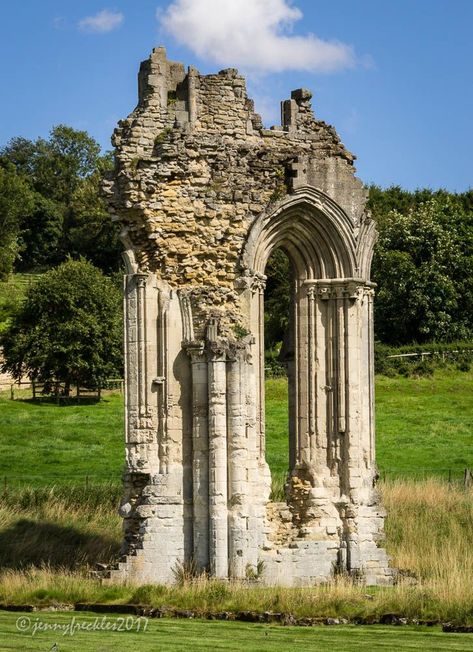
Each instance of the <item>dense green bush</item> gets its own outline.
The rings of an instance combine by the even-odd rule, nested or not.
[[[50,392],[57,383],[64,383],[64,394],[69,395],[70,385],[99,387],[105,378],[122,376],[122,338],[121,293],[112,281],[90,263],[84,260],[70,260],[40,277],[28,288],[25,300],[13,314],[10,324],[0,338],[5,360],[3,368],[18,380],[26,376],[45,385],[46,392]]]
[[[473,342],[433,343],[419,345],[415,344],[398,347],[393,347],[376,341],[375,346],[375,373],[389,376],[398,375],[410,376],[414,375],[421,376],[431,375],[436,368],[452,366],[461,371],[469,371],[473,360]]]
[[[375,305],[375,326],[377,338],[383,342],[396,345],[412,342],[445,342],[471,339],[473,335],[473,291],[471,281],[473,274],[473,192],[456,195],[442,191],[434,192],[426,190],[408,193],[396,187],[384,191],[375,187],[371,189],[370,203],[380,233],[372,264],[372,279],[378,284]]]

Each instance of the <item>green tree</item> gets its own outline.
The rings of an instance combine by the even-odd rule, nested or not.
[[[64,217],[62,207],[56,202],[43,196],[39,193],[33,191],[33,200],[32,207],[22,216],[21,227],[18,240],[19,244],[19,252],[14,267],[18,271],[40,270],[58,264],[63,258],[61,251],[61,246],[63,235],[63,223]]]
[[[19,237],[23,215],[31,212],[34,202],[33,193],[23,178],[17,174],[14,166],[6,161],[0,161],[0,279],[6,278],[11,272],[19,250]]]
[[[69,260],[42,276],[28,291],[25,300],[14,314],[10,325],[0,338],[5,360],[3,369],[11,373],[16,380],[25,377],[45,383],[47,391],[51,391],[57,381],[64,384],[64,392],[68,394],[72,385],[98,385],[106,378],[122,373],[122,358],[121,293],[111,280],[86,260]]]
[[[100,155],[100,145],[84,131],[75,130],[65,125],[59,125],[52,128],[48,140],[41,138],[33,141],[23,138],[14,138],[0,152],[1,158],[13,164],[18,174],[24,178],[36,194],[34,209],[31,214],[24,211],[24,218],[21,224],[22,244],[21,256],[16,267],[22,270],[29,270],[57,264],[69,255],[74,257],[85,256],[106,272],[120,268],[120,248],[117,235],[118,228],[111,221],[103,199],[100,194],[100,183],[103,172],[114,164],[111,154]]]
[[[104,172],[111,169],[113,165],[112,156],[106,155],[99,160],[95,171],[79,181],[71,199],[70,210],[71,217],[68,230],[66,247],[68,254],[74,257],[82,256],[93,262],[99,268],[108,273],[115,271],[119,268],[123,249],[118,237],[119,229],[116,223],[112,222],[104,200],[100,192],[100,186]]]
[[[389,344],[467,339],[473,335],[473,293],[471,287],[471,278],[473,274],[473,214],[466,210],[463,197],[440,192],[433,195],[425,202],[414,201],[404,214],[396,209],[378,216],[379,239],[373,261],[372,276],[379,286],[375,303],[375,325],[377,337]]]

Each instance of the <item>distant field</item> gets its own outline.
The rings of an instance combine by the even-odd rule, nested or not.
[[[107,394],[101,403],[60,406],[42,401],[20,400],[10,401],[8,391],[0,394],[0,482],[44,484],[55,482],[74,483],[120,481],[124,457],[123,430],[123,397],[119,394]],[[473,376],[472,372],[436,371],[432,378],[377,377],[376,390],[377,438],[377,458],[382,477],[402,476],[413,477],[436,475],[446,478],[459,479],[466,467],[473,468]],[[267,460],[273,472],[281,477],[286,470],[288,455],[287,422],[287,388],[285,379],[267,380]]]
[[[124,458],[123,425],[123,396],[116,394],[106,395],[100,403],[75,405],[57,405],[51,402],[9,399],[9,392],[1,392],[0,400],[0,481],[9,485],[15,485],[20,483],[39,484],[69,483],[74,484],[120,481]]]
[[[442,369],[429,378],[376,377],[376,413],[377,461],[382,477],[406,476],[413,477],[441,476],[445,478],[459,479],[466,467],[473,468],[473,373]],[[267,456],[270,467],[278,473],[284,473],[287,464],[287,385],[284,379],[267,380],[266,402],[267,414]]]

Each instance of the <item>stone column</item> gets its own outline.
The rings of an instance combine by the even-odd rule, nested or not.
[[[246,569],[248,541],[247,527],[248,519],[248,493],[247,470],[248,453],[247,444],[247,420],[246,399],[247,385],[246,344],[242,343],[233,345],[230,351],[227,366],[227,427],[228,439],[227,443],[228,461],[228,493],[229,515],[229,576],[236,578],[244,578]]]
[[[153,332],[149,327],[157,317],[158,307],[156,298],[158,294],[151,277],[145,274],[138,273],[125,276],[125,358],[126,362],[125,373],[125,397],[127,464],[129,470],[145,471],[154,470],[159,463],[155,431],[157,426],[157,408],[151,389],[152,379],[156,372],[156,339]]]
[[[219,346],[218,342],[209,337],[208,386],[208,400],[209,420],[208,424],[209,452],[209,544],[210,569],[211,574],[218,578],[226,578],[228,574],[228,519],[227,498],[228,494],[227,481],[227,425],[226,402],[226,351],[223,346]]]
[[[208,422],[208,398],[209,394],[208,383],[207,355],[202,341],[187,345],[187,350],[191,357],[192,377],[192,465],[193,493],[193,556],[200,570],[208,569],[209,565],[209,459]]]

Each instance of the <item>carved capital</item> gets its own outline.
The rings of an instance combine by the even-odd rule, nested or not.
[[[191,358],[191,363],[195,363],[202,362],[205,355],[205,345],[204,341],[200,340],[191,340],[193,341],[184,342],[183,347]]]
[[[348,299],[352,301],[358,300],[368,292],[373,292],[372,288],[373,284],[365,282],[361,279],[352,278],[354,279],[331,279],[309,280],[304,283],[308,286],[307,290],[309,298],[317,298],[323,300],[331,300],[329,299],[341,300]]]
[[[148,275],[141,273],[137,273],[133,275],[133,277],[136,281],[136,286],[141,289],[143,289],[146,287],[146,283],[148,276]]]
[[[237,289],[245,290],[250,289],[254,293],[259,292],[263,293],[266,286],[267,277],[263,274],[258,273],[247,268],[244,269],[242,274],[235,282]]]

